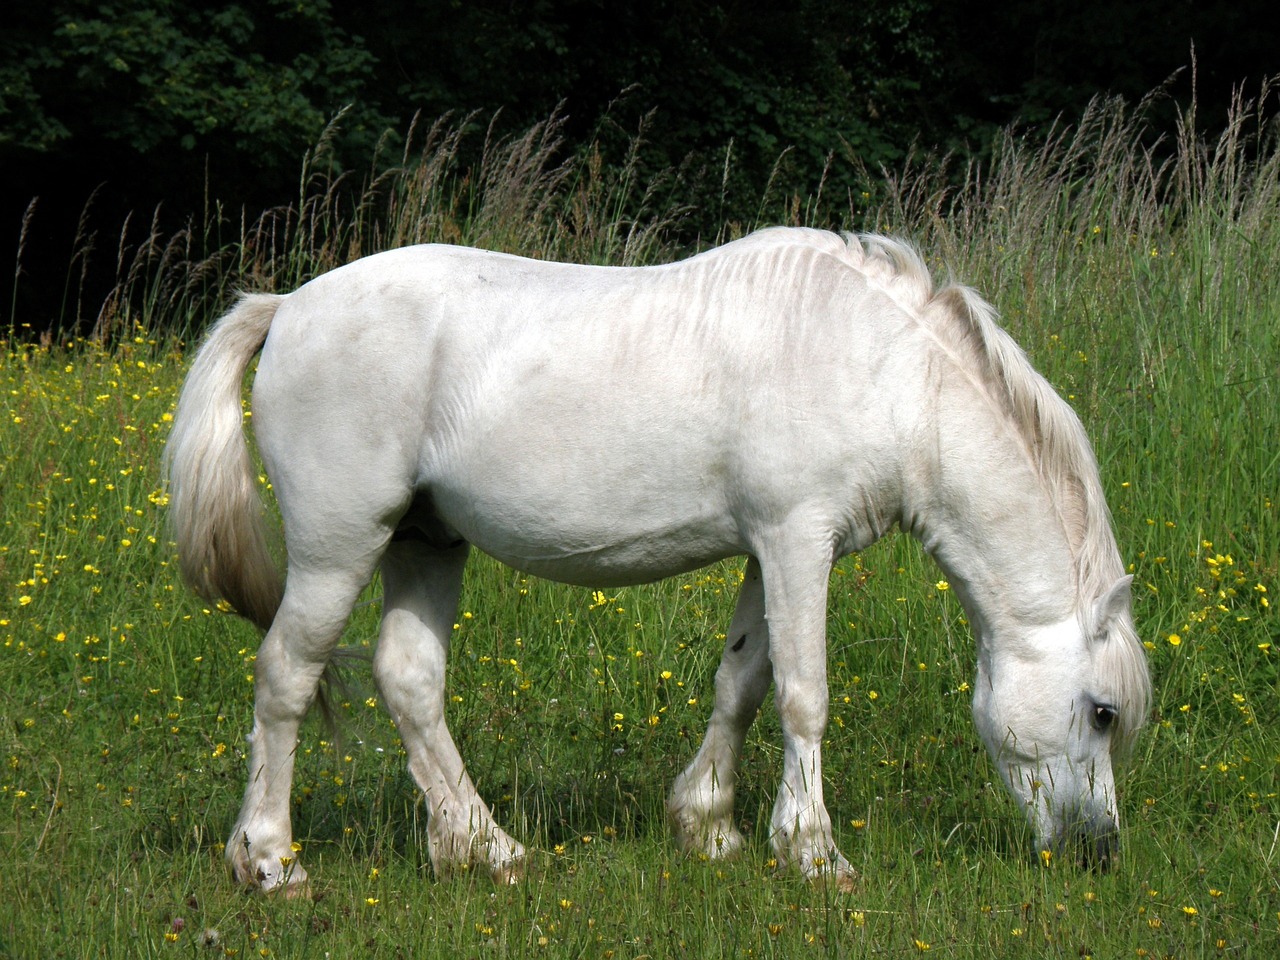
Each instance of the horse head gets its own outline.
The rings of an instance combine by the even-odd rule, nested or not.
[[[1114,764],[1126,754],[1147,711],[1150,689],[1130,613],[1130,576],[1124,576],[1075,617],[1010,636],[983,638],[972,710],[976,726],[1009,790],[1021,803],[1033,829],[1036,849],[1054,854],[1078,854],[1082,861],[1105,867],[1115,852],[1118,823]]]

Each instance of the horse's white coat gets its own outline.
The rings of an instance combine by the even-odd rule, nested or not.
[[[735,771],[746,733],[772,681],[784,735],[784,766],[771,826],[778,861],[847,882],[853,871],[836,848],[822,794],[821,743],[827,719],[825,624],[828,574],[835,558],[868,546],[896,523],[922,540],[959,592],[979,643],[974,712],[979,732],[1046,849],[1082,833],[1106,853],[1117,822],[1111,752],[1143,723],[1148,697],[1147,666],[1130,621],[1128,589],[1089,445],[1076,417],[1033,370],[975,293],[959,286],[936,290],[915,252],[893,241],[775,228],[673,265],[645,268],[574,267],[446,246],[411,247],[369,257],[319,277],[287,297],[247,297],[211,332],[185,384],[169,446],[172,506],[184,572],[202,594],[225,597],[268,631],[258,655],[255,724],[248,789],[227,853],[238,878],[268,888],[305,880],[290,851],[289,795],[297,730],[357,595],[381,564],[386,597],[374,672],[430,806],[430,852],[437,869],[477,860],[500,878],[516,876],[524,849],[497,826],[468,776],[444,722],[445,663],[468,543],[530,573],[593,587],[655,580],[737,554],[750,557],[716,683],[716,702],[704,743],[671,791],[670,816],[683,845],[719,857],[742,845],[732,814]],[[283,515],[289,567],[282,594],[263,540],[239,423],[239,378],[265,337],[253,392],[253,427]]]

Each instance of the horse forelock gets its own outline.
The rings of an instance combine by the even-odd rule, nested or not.
[[[963,364],[1011,420],[1031,456],[1071,542],[1076,571],[1077,608],[1080,621],[1087,626],[1095,600],[1113,587],[1125,572],[1115,539],[1094,453],[1079,417],[1032,365],[1024,351],[998,323],[996,310],[972,288],[957,284],[937,286],[921,255],[906,242],[875,235],[846,236],[849,263],[943,343],[950,354]],[[1107,641],[1096,645],[1097,667],[1114,685],[1121,725],[1114,740],[1122,754],[1145,719],[1151,693],[1144,649],[1128,615],[1112,623]]]
[[[1094,642],[1095,670],[1111,682],[1117,700],[1116,727],[1112,741],[1112,754],[1123,761],[1130,754],[1138,732],[1146,720],[1150,708],[1151,694],[1151,682],[1144,648],[1130,618],[1126,615],[1111,624],[1108,637]]]

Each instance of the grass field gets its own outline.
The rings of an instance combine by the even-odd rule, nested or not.
[[[1280,158],[1244,104],[1220,144],[1199,144],[1188,121],[1165,164],[1143,151],[1135,117],[1104,103],[1080,126],[1041,143],[1007,138],[994,166],[949,192],[936,163],[902,171],[848,202],[845,227],[898,231],[989,297],[1037,365],[1079,411],[1096,446],[1122,552],[1135,575],[1135,614],[1155,678],[1155,709],[1122,782],[1123,855],[1105,875],[1029,858],[1027,832],[972,729],[968,708],[975,652],[961,611],[933,563],[900,534],[840,563],[831,577],[828,799],[840,845],[864,879],[850,894],[774,872],[765,831],[781,762],[777,724],[768,702],[749,740],[738,812],[750,842],[740,861],[717,864],[679,855],[664,828],[664,791],[695,749],[711,708],[711,681],[743,565],[732,562],[651,587],[593,593],[527,578],[478,556],[469,568],[450,666],[451,724],[472,773],[503,825],[536,848],[530,878],[508,889],[469,874],[436,881],[426,860],[424,815],[394,729],[359,667],[341,704],[341,742],[311,721],[299,746],[294,827],[315,891],[301,902],[250,896],[230,885],[221,847],[241,799],[256,632],[192,598],[176,577],[159,460],[189,350],[159,322],[239,283],[282,289],[333,262],[392,243],[440,237],[581,260],[647,262],[667,255],[660,236],[679,210],[592,165],[552,166],[547,129],[508,145],[477,196],[427,162],[454,149],[446,130],[386,193],[395,209],[364,221],[318,203],[279,229],[282,245],[255,244],[251,228],[209,253],[209,239],[137,247],[101,340],[38,341],[13,317],[0,367],[0,957],[764,957],[768,956],[1273,957],[1280,951],[1280,638],[1273,603],[1280,585]],[[344,644],[362,650],[377,633],[377,583],[352,619]],[[771,217],[804,219],[796,202]]]

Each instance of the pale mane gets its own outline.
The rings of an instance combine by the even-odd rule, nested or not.
[[[1092,599],[1112,586],[1124,571],[1115,543],[1094,454],[1078,416],[1033,367],[1022,348],[997,323],[995,309],[971,288],[953,283],[937,288],[921,256],[909,244],[883,236],[848,237],[848,254],[854,266],[933,333],[983,387],[1014,424],[1032,458],[1071,539],[1081,599]]]
[[[919,252],[905,242],[875,235],[847,236],[846,260],[932,333],[984,388],[1017,428],[1071,540],[1076,570],[1078,617],[1092,633],[1093,602],[1125,575],[1093,450],[1078,416],[1031,364],[1023,349],[998,325],[996,310],[973,289],[956,283],[937,287]],[[1115,742],[1123,753],[1147,714],[1150,688],[1143,647],[1127,616],[1113,627],[1112,642],[1101,647],[1099,666],[1112,675],[1125,704]]]

